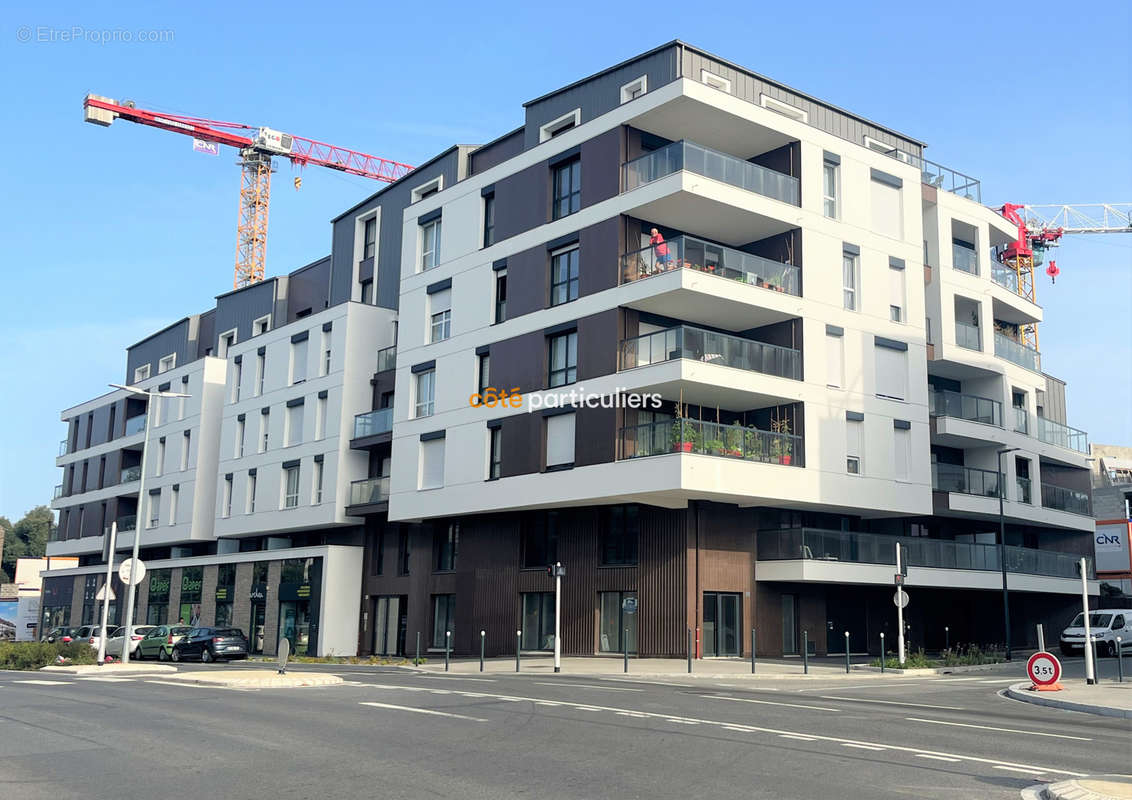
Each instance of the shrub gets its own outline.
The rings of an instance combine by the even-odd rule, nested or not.
[[[13,642],[0,642],[0,669],[19,670],[34,670],[54,664],[59,655],[69,659],[71,664],[91,664],[96,662],[96,653],[86,642],[80,643]]]
[[[906,653],[905,661],[903,668],[909,669],[922,668],[929,668],[939,666],[938,662],[928,659],[922,648],[912,652]],[[885,661],[885,668],[901,668],[897,655],[889,655]],[[880,667],[880,659],[878,658],[869,663],[872,666]]]

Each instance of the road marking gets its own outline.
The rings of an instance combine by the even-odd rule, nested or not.
[[[1030,772],[1047,772],[1074,777],[1085,777],[1086,774],[1053,767],[1046,767],[1008,762],[986,757],[932,751],[910,746],[849,739],[821,734],[810,734],[761,726],[749,725],[744,728],[749,732],[759,732],[778,736],[795,737],[839,744],[848,743],[878,747],[891,751],[938,756],[975,763],[1007,766]],[[655,712],[646,712],[591,704],[595,708],[622,716],[665,720],[678,719],[690,720],[699,724],[723,727],[728,726],[737,727],[734,722],[728,721],[683,717]],[[494,694],[486,696],[504,702],[536,702],[539,698]],[[369,684],[376,688],[397,691],[422,691],[418,688],[394,684]],[[466,695],[465,691],[452,691],[456,695]]]
[[[118,677],[81,677],[77,679],[83,681],[108,682],[132,682],[134,678]]]
[[[957,678],[948,677],[944,678],[930,679],[930,682],[966,682],[984,680],[980,677],[961,677]]]
[[[35,679],[29,679],[25,680],[15,680],[11,682],[15,683],[45,686],[70,685],[74,682],[70,681],[59,681]]]
[[[700,723],[694,720],[678,718],[667,718],[666,721],[672,723],[690,725],[699,725]]]
[[[912,718],[910,717],[905,719],[909,721],[934,724],[974,728],[978,729],[1048,737],[1082,741],[1093,741],[1092,738],[1052,733],[996,727],[984,725],[918,718]]]
[[[730,725],[724,725],[722,729],[727,730],[741,732],[751,732],[750,728],[738,726]]]
[[[423,714],[447,717],[479,722],[488,722],[487,719],[473,717],[447,712],[389,704],[374,702],[360,702],[361,705]]]
[[[842,690],[864,688],[879,688],[902,687],[920,685],[922,682],[904,682],[902,683],[893,683],[877,684],[875,683],[833,687],[829,686],[803,688],[795,690],[798,692],[811,692],[828,691],[831,687]]]
[[[993,765],[993,768],[1015,772],[1019,772],[1027,774],[1038,775],[1043,775],[1046,771],[1038,769],[1021,768],[1005,765]]]
[[[915,757],[948,762],[958,762],[962,760],[961,758],[939,755],[928,753],[915,753]]]
[[[816,741],[815,737],[805,736],[807,735],[791,734],[780,734],[779,737],[780,738],[804,741]]]
[[[536,700],[535,703],[537,705],[544,706],[548,706],[555,707],[563,705],[567,705],[567,703],[558,702],[554,701],[540,700]]]
[[[846,742],[841,744],[844,747],[876,751],[882,751],[886,749],[885,747],[879,746],[859,744]]]
[[[580,687],[597,689],[607,691],[640,692],[644,691],[643,689],[623,687],[611,687],[589,684],[569,682],[537,682],[536,680],[535,685],[549,686],[559,688]]]
[[[821,699],[831,699],[849,702],[874,703],[881,704],[950,710],[966,710],[960,707],[941,705],[924,704],[898,701],[890,701],[865,698],[851,698],[840,696],[821,695]]]
[[[791,703],[774,701],[770,701],[733,697],[718,695],[698,695],[700,698],[769,705],[776,706],[780,706],[837,713],[841,711],[834,708]]]
[[[991,684],[1014,683],[1019,681],[1020,679],[1016,677],[1012,678],[1002,679],[980,680],[979,683],[984,684]]]
[[[473,678],[448,675],[430,674],[421,674],[420,677],[425,678],[441,679],[467,681],[480,682],[497,682],[496,679]]]

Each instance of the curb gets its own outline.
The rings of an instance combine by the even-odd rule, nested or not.
[[[177,682],[222,688],[261,689],[313,687],[340,685],[345,682],[340,676],[318,673],[288,673],[284,675],[271,674],[256,676],[219,676],[198,672],[180,673],[176,678]]]
[[[55,666],[53,665],[41,667],[38,671],[60,674],[72,674],[80,676],[110,676],[122,674],[131,674],[129,675],[176,673],[178,668],[169,665],[151,664],[136,664],[132,663],[124,666],[110,664],[102,666],[96,664]]]
[[[994,664],[925,668],[912,668],[902,669],[885,667],[884,675],[892,674],[906,676],[944,675],[954,673],[985,672],[1011,665],[1007,662],[1001,662]],[[869,665],[854,665],[854,671],[881,674],[880,668]]]
[[[1043,793],[1038,796],[1042,800],[1115,800],[1132,797],[1132,782],[1127,775],[1096,775],[1045,785]]]
[[[1051,698],[1029,690],[1025,681],[1010,686],[1004,690],[1006,696],[1013,700],[1064,710],[1074,711],[1102,716],[1127,719],[1132,719],[1132,709],[1121,709],[1112,707],[1073,702]]]

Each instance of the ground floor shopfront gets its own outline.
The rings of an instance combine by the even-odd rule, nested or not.
[[[247,635],[252,654],[275,655],[279,641],[287,638],[293,655],[354,654],[358,621],[354,600],[360,587],[360,547],[323,546],[237,553],[150,562],[137,592],[135,624],[178,624],[238,628]],[[97,598],[105,578],[105,567],[87,567],[44,573],[43,624],[76,626],[99,622],[102,604]],[[109,618],[114,625],[121,625],[126,591],[114,573]]]

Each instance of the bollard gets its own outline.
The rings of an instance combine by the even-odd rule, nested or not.
[[[482,629],[480,633],[481,637],[480,667],[479,670],[482,673],[484,670],[485,641],[485,631]]]
[[[691,674],[693,670],[692,664],[693,642],[693,633],[691,628],[687,628],[687,670],[688,674]]]
[[[850,633],[846,630],[844,634],[845,638],[845,670],[848,675],[850,672]]]
[[[520,673],[520,662],[521,640],[521,630],[516,630],[516,654],[515,669],[516,673]]]
[[[881,646],[881,652],[880,667],[882,675],[885,671],[886,652],[885,641],[885,636],[884,632],[880,632]]]
[[[804,630],[803,633],[803,650],[802,654],[803,662],[804,674],[808,674],[808,631]]]
[[[451,631],[446,631],[445,648],[445,671],[449,672],[450,654]]]
[[[629,630],[627,627],[624,629],[622,646],[623,652],[623,669],[624,673],[628,673],[628,651],[627,647],[628,643],[628,636]]]
[[[950,650],[949,641],[949,626],[945,626],[945,650]]]
[[[1118,677],[1118,682],[1123,683],[1123,667],[1122,663],[1123,659],[1122,644],[1122,637],[1118,636],[1116,638],[1116,654]]]
[[[1095,682],[1099,684],[1100,680],[1099,644],[1099,639],[1095,634],[1092,639],[1091,647],[1092,651],[1094,668]]]
[[[416,653],[414,663],[415,667],[420,665],[420,634],[419,630],[416,634]]]
[[[751,674],[756,674],[756,644],[757,640],[756,635],[756,629],[752,627],[751,632]]]

